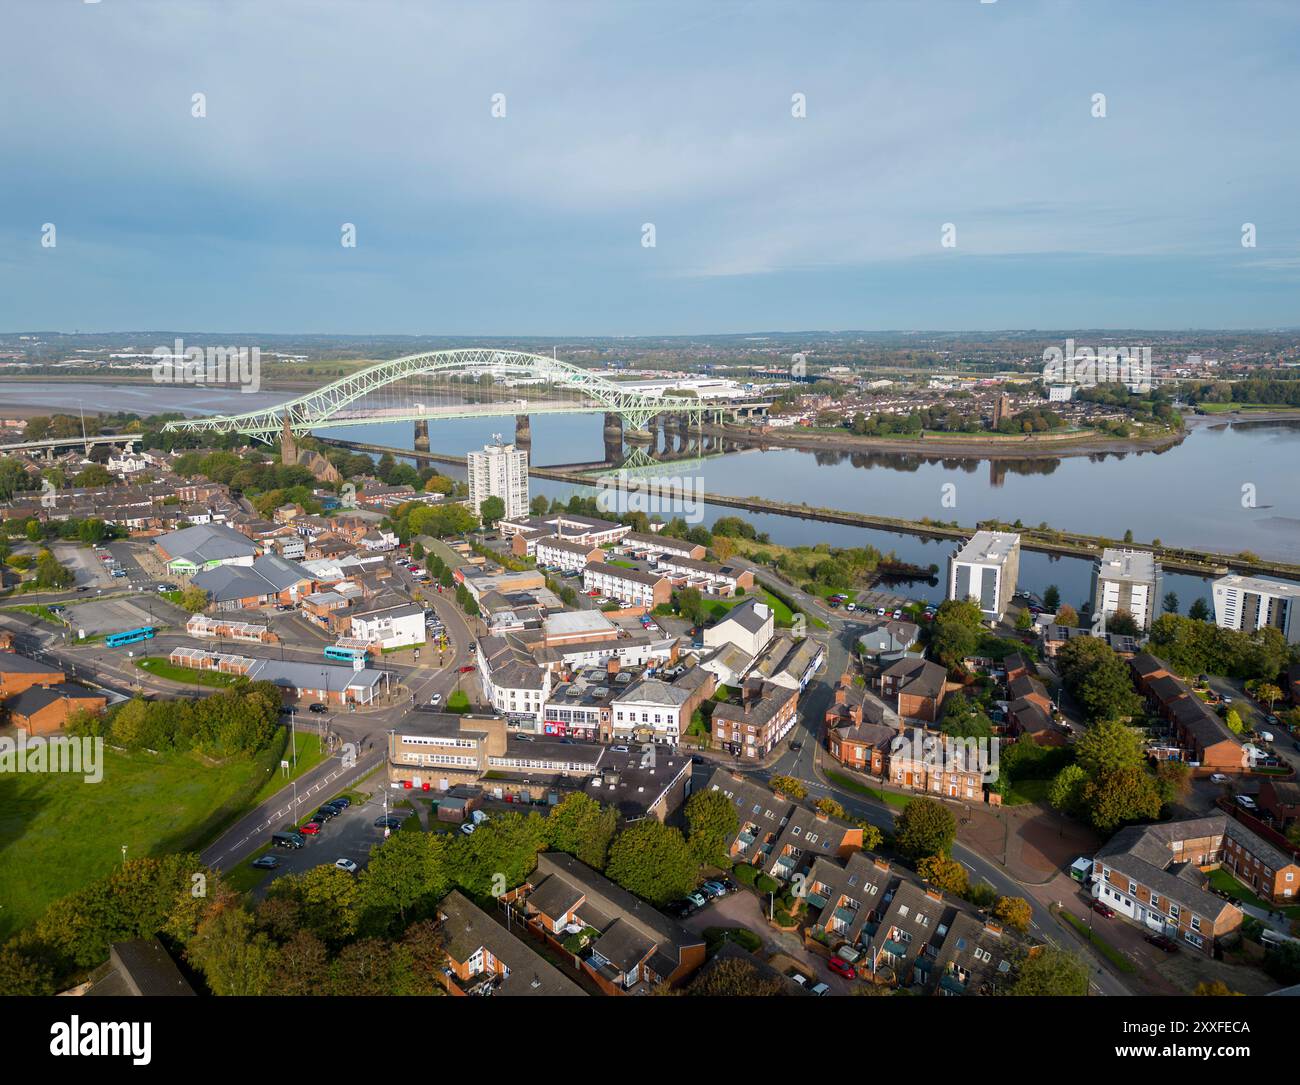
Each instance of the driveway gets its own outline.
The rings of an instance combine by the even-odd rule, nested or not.
[[[798,934],[779,931],[769,925],[758,896],[754,893],[744,889],[711,902],[681,923],[687,929],[701,935],[708,927],[744,927],[761,938],[765,955],[781,953],[794,959],[814,982],[826,982],[834,994],[849,994],[858,981],[849,981],[830,971],[823,959],[807,950]]]

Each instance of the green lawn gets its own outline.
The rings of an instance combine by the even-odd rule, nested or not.
[[[766,589],[757,589],[744,595],[721,599],[705,598],[704,603],[704,613],[711,622],[725,616],[730,610],[751,598],[756,598],[772,608],[776,627],[788,628],[792,625],[793,614],[789,606]],[[805,618],[809,627],[825,629],[829,628],[826,623],[812,614],[807,614]]]
[[[272,872],[264,869],[255,868],[251,864],[253,860],[271,851],[273,845],[268,841],[245,859],[237,866],[222,873],[221,882],[238,893],[247,893],[261,885]]]
[[[1300,409],[1284,404],[1230,403],[1200,403],[1195,405],[1208,414],[1216,414],[1234,411],[1268,411],[1287,412],[1300,411]]]
[[[877,788],[871,787],[843,774],[832,772],[826,772],[827,779],[837,787],[869,797],[877,801],[900,809],[905,807],[912,801],[912,797]]]
[[[21,605],[4,608],[8,612],[19,612],[31,615],[61,627],[65,624],[56,613],[50,610],[48,606],[42,605]]]
[[[1018,805],[1045,802],[1052,781],[1048,779],[1023,779],[1010,782],[1009,789],[1001,795],[1003,803],[1007,805]]]
[[[1055,914],[1070,925],[1084,940],[1088,942],[1120,971],[1126,973],[1131,973],[1137,971],[1132,962],[1094,930],[1091,934],[1087,923],[1062,908]]]
[[[206,671],[174,665],[167,660],[160,657],[147,657],[142,659],[134,660],[134,665],[152,675],[161,678],[185,684],[219,688],[229,686],[240,680],[238,676],[211,671]]]
[[[0,783],[0,941],[34,921],[50,902],[109,872],[121,859],[121,847],[126,844],[128,857],[174,853],[199,848],[246,809],[272,765],[279,761],[278,743],[257,762],[239,761],[210,767],[189,754],[161,755],[104,750],[103,779],[94,785],[70,774],[2,774]]]
[[[296,766],[293,762],[291,747],[286,743],[283,759],[292,762],[287,774],[276,764],[275,771],[265,782],[253,800],[254,805],[259,804],[269,798],[291,782],[317,766],[326,758],[319,737],[314,733],[298,732],[293,744],[297,752]]]
[[[1264,901],[1245,885],[1236,879],[1229,870],[1221,867],[1210,871],[1208,876],[1211,888],[1229,893],[1247,904],[1266,910],[1277,910],[1276,906],[1271,905]],[[1289,919],[1300,920],[1300,905],[1280,909]]]
[[[638,567],[635,563],[623,560],[612,560],[607,563],[609,564],[628,569],[637,569]]]

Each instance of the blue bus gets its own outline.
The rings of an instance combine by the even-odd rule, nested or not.
[[[324,657],[331,660],[350,662],[360,659],[364,660],[368,658],[368,650],[364,648],[354,648],[331,645],[324,648]]]
[[[107,635],[104,643],[109,647],[117,647],[155,637],[155,627],[147,626]]]

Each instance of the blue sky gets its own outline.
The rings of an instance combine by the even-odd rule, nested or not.
[[[1300,325],[1300,203],[1297,199],[1300,3],[912,0],[896,3],[611,3],[201,2],[197,0],[7,3],[0,15],[7,60],[0,72],[0,329],[651,336],[752,330],[1267,327]],[[341,224],[356,224],[357,248],[339,245]],[[57,247],[40,246],[42,224],[56,224]],[[956,224],[956,248],[940,246],[942,224]],[[1244,222],[1257,225],[1257,247],[1241,247]],[[192,94],[206,94],[207,117],[191,116]],[[792,94],[806,95],[806,118],[791,117]],[[1106,94],[1106,117],[1091,116],[1095,93]],[[655,224],[655,248],[642,246],[642,224]],[[505,94],[506,117],[490,115],[496,93]]]

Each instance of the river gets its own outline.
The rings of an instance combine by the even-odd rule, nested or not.
[[[1300,460],[1300,422],[1222,422],[1197,418],[1184,442],[1163,452],[1131,452],[1023,461],[995,461],[888,453],[830,453],[789,449],[745,450],[663,468],[663,474],[687,474],[700,490],[919,519],[926,517],[969,524],[988,518],[1119,537],[1130,529],[1139,543],[1157,538],[1169,544],[1300,561],[1300,503],[1295,466]],[[62,410],[183,411],[196,414],[257,409],[280,402],[296,393],[267,391],[245,394],[190,388],[52,381],[46,385],[10,384],[0,388],[0,415],[7,405],[37,405]],[[872,545],[905,561],[944,568],[954,543],[778,515],[742,514],[782,545]],[[532,421],[532,462],[542,465],[588,462],[602,458],[602,415],[537,415]],[[1024,552],[1021,561],[1020,586],[1039,593],[1055,583],[1068,603],[1082,604],[1089,592],[1090,562]],[[430,425],[431,450],[460,456],[499,433],[513,437],[513,418],[440,421]],[[414,443],[411,423],[385,423],[320,430],[321,435],[408,448]],[[1165,589],[1176,593],[1184,611],[1195,597],[1211,601],[1206,579],[1167,573]],[[533,492],[559,497],[590,490],[534,479]],[[912,585],[909,593],[933,600],[942,598],[942,583]],[[705,524],[736,510],[705,508]]]

